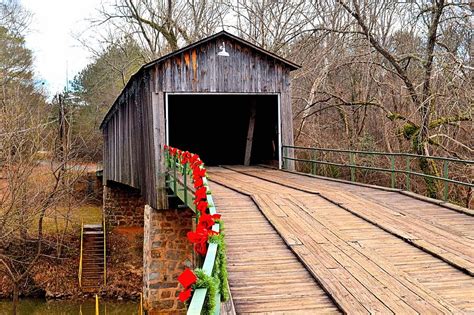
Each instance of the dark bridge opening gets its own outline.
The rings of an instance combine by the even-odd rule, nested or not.
[[[168,98],[168,121],[169,145],[185,150],[199,154],[207,165],[244,165],[247,148],[251,147],[251,155],[247,154],[250,164],[266,164],[278,166],[279,154],[279,130],[278,99],[277,95],[214,95],[206,94],[182,95],[170,94]],[[250,143],[247,139],[248,135],[252,135]]]

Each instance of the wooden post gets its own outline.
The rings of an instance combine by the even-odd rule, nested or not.
[[[350,166],[351,181],[354,182],[355,182],[356,178],[355,167],[354,168],[355,162],[355,156],[354,152],[349,152],[350,163],[351,167]]]
[[[446,181],[444,181],[444,185],[443,200],[446,201],[448,200],[449,188],[449,183]],[[444,179],[448,179],[448,171],[449,167],[448,164],[448,160],[444,160],[443,163],[443,175]]]
[[[410,158],[408,155],[406,158],[406,189],[407,191],[411,191],[410,175],[411,169],[410,162],[411,164]]]
[[[395,188],[396,184],[395,169],[395,156],[393,155],[390,156],[391,164],[391,188]]]
[[[158,209],[168,209],[168,202],[166,184],[166,174],[167,169],[165,166],[166,161],[163,152],[163,146],[166,142],[165,136],[166,132],[165,111],[165,98],[162,92],[158,93],[152,92],[151,95],[153,121],[153,130],[154,158],[156,186],[157,193],[156,197],[157,199],[156,203]],[[154,92],[154,86],[152,81],[150,88]]]
[[[253,141],[254,129],[255,125],[256,109],[256,103],[253,99],[251,104],[250,111],[250,116],[249,121],[247,138],[244,163],[245,166],[249,166],[250,164],[251,157],[251,153]]]

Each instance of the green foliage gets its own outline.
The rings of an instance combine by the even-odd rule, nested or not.
[[[74,138],[82,142],[84,148],[82,156],[90,157],[95,160],[101,160],[102,137],[99,127],[104,116],[107,111],[112,105],[125,86],[129,79],[140,67],[145,61],[142,56],[142,51],[138,44],[131,38],[126,38],[110,45],[101,52],[97,54],[94,60],[88,65],[75,77],[71,83],[71,99],[67,105],[74,107],[74,116],[72,128],[72,133]]]
[[[33,64],[31,51],[25,46],[25,41],[23,35],[14,34],[4,27],[0,25],[0,86],[9,83],[23,84],[27,83],[32,84],[33,73],[32,68]]]
[[[419,127],[409,122],[405,124],[402,129],[402,133],[405,138],[405,139],[409,140],[411,139],[418,134],[419,130]]]
[[[226,302],[230,297],[228,286],[227,259],[226,258],[226,246],[224,238],[225,237],[224,230],[224,225],[222,220],[215,220],[220,226],[220,235],[210,236],[209,242],[218,244],[218,248],[216,258],[215,267],[214,265],[213,275],[219,279],[219,288],[221,296],[221,301]]]
[[[41,106],[45,103],[45,99],[40,90],[36,85],[33,76],[33,65],[32,52],[25,45],[25,41],[24,36],[19,33],[13,32],[0,24],[0,85],[1,89],[0,98],[0,104],[12,106],[13,104],[27,108],[31,106],[37,108]],[[0,129],[3,127],[0,123]]]
[[[194,272],[198,278],[196,284],[194,285],[194,289],[205,288],[207,289],[206,298],[201,314],[209,315],[214,313],[216,306],[216,302],[215,297],[218,291],[219,284],[219,280],[213,276],[208,276],[202,269],[198,268],[194,270]]]

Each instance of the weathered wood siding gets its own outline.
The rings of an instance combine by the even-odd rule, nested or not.
[[[104,181],[110,180],[128,185],[135,188],[140,189],[147,202],[152,206],[157,206],[156,178],[154,128],[151,101],[151,77],[146,71],[143,75],[137,77],[130,83],[117,100],[118,104],[103,129],[104,139]]]
[[[240,93],[244,94],[275,93],[280,95],[282,145],[293,145],[293,134],[290,83],[290,67],[281,61],[231,38],[225,35],[216,38],[144,67],[133,77],[117,100],[112,110],[105,118],[103,127],[104,139],[104,180],[111,180],[132,186],[141,190],[147,201],[154,208],[166,208],[162,157],[161,150],[166,140],[165,113],[165,93],[177,92],[192,93]],[[223,41],[230,57],[216,56]]]
[[[155,91],[166,92],[223,93],[280,93],[282,145],[293,145],[293,131],[290,80],[290,68],[282,62],[270,56],[257,51],[230,38],[224,36],[185,51],[154,65],[155,71]],[[226,57],[216,56],[223,41],[230,56]],[[157,137],[160,144],[164,144],[166,136],[164,132]]]

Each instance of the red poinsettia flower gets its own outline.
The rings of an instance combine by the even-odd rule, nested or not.
[[[182,284],[185,289],[187,289],[197,281],[197,278],[195,274],[188,268],[186,268],[181,274],[178,278],[177,280]]]
[[[185,290],[179,293],[178,298],[180,301],[184,303],[187,300],[191,297],[191,289],[186,289],[188,290]]]
[[[196,208],[199,212],[203,213],[207,210],[208,206],[208,202],[206,201],[199,201]]]
[[[217,220],[221,218],[221,215],[219,214],[210,215],[208,214],[202,214],[199,218],[199,223],[197,223],[203,227],[203,228],[207,229],[211,229],[211,227],[215,224],[215,220]]]

